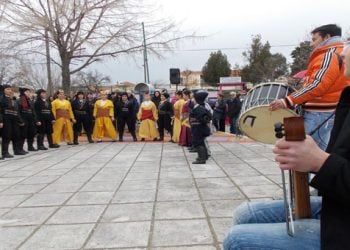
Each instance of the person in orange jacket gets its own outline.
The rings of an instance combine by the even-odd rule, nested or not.
[[[340,54],[343,51],[344,43],[341,38],[341,28],[334,24],[329,24],[318,27],[311,32],[312,36],[311,45],[313,50],[309,58],[308,67],[304,80],[303,87],[288,96],[284,99],[280,99],[276,100],[269,105],[272,111],[282,108],[289,108],[295,105],[302,105],[304,112],[303,116],[305,120],[305,129],[308,134],[313,133],[312,137],[317,143],[321,149],[325,150],[329,140],[334,121],[334,111],[338,103],[342,90],[348,85],[350,85],[350,78],[344,76],[344,66]]]

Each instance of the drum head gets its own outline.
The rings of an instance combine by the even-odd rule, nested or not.
[[[298,116],[295,112],[289,109],[280,109],[276,111],[269,111],[269,106],[265,105],[266,106],[260,106],[252,108],[240,115],[239,120],[239,127],[242,132],[249,137],[257,141],[268,144],[274,144],[277,139],[275,135],[274,127],[275,123],[279,122],[283,123],[283,118],[287,117]]]

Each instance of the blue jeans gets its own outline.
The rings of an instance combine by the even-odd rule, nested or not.
[[[316,128],[329,117],[334,113],[332,112],[313,112],[305,111],[303,116],[304,118],[306,133],[308,134]],[[312,137],[318,145],[322,150],[326,150],[327,146],[329,142],[331,131],[333,127],[334,123],[334,116],[331,118],[316,131],[312,136]]]
[[[237,127],[237,121],[238,117],[229,117],[230,123],[230,133],[233,134],[238,134]]]
[[[262,202],[254,202],[244,203],[236,209],[235,214],[234,225],[225,239],[223,244],[225,250],[242,250],[247,249],[252,250],[265,249],[285,249],[291,250],[295,249],[300,250],[320,249],[320,223],[321,205],[322,201],[321,197],[311,197],[312,219],[303,219],[295,221],[295,234],[293,238],[287,234],[285,221],[284,202],[281,200]]]

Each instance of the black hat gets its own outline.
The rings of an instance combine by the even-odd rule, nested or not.
[[[119,95],[122,96],[128,96],[127,92],[123,92]]]
[[[39,91],[38,89],[36,93],[38,97],[39,95],[40,97],[41,93],[46,92],[47,92],[47,91],[43,89],[39,89]]]
[[[76,94],[76,96],[83,95],[85,95],[83,91],[78,91]]]
[[[208,92],[201,90],[197,91],[194,95],[195,101],[199,104],[204,104],[204,102],[208,95]]]
[[[23,87],[19,87],[19,89],[20,95],[24,95],[24,92],[28,90],[31,90],[31,87],[25,86]]]
[[[167,100],[169,98],[169,94],[165,92],[164,92],[160,95],[163,95]]]
[[[12,88],[12,86],[7,84],[3,84],[5,85],[0,85],[2,86],[2,90],[6,89],[7,88]]]

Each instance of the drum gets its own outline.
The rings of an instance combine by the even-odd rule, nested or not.
[[[239,118],[239,128],[244,134],[253,139],[260,142],[270,144],[274,144],[276,140],[274,128],[274,124],[278,122],[283,123],[283,118],[297,115],[292,109],[281,109],[274,111],[269,111],[269,107],[270,103],[277,99],[284,98],[292,92],[295,91],[289,86],[282,83],[264,83],[256,86],[248,92],[242,106],[241,112]]]

